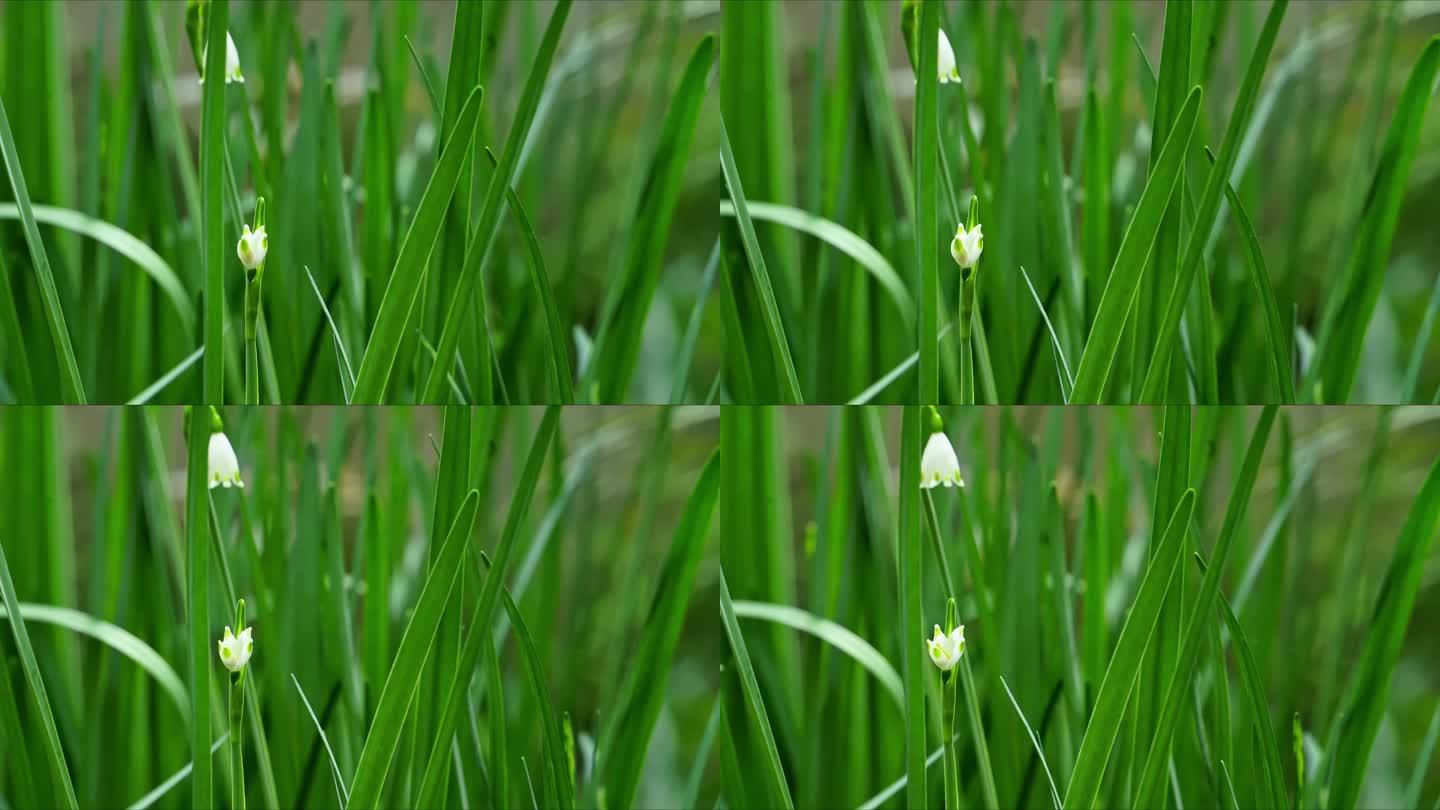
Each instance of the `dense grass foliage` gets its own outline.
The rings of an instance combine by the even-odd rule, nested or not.
[[[550,408],[227,409],[223,428],[240,462],[245,488],[207,488],[205,462],[213,422],[207,408],[192,411],[187,434],[202,442],[187,475],[186,420],[180,408],[0,408],[0,486],[6,494],[0,537],[0,807],[237,807],[231,752],[238,739],[245,807],[553,807],[713,806],[720,789],[712,752],[720,717],[715,601],[720,463],[715,409]],[[235,706],[216,646],[240,599],[255,642]]]
[[[928,408],[725,408],[722,414],[722,611],[728,639],[725,697],[724,788],[732,806],[863,807],[1431,807],[1440,797],[1435,745],[1440,728],[1440,671],[1430,629],[1437,620],[1436,570],[1440,512],[1440,408],[1190,408],[942,408],[966,486],[920,489],[920,459],[933,424]],[[944,626],[950,597],[966,630],[955,695],[942,701],[941,673],[924,652],[934,624]],[[947,801],[941,763],[948,735],[957,760],[958,798]]]
[[[1440,398],[1440,341],[1433,335],[1440,296],[1435,229],[1440,121],[1431,104],[1440,58],[1440,11],[1426,3],[1151,2],[1029,3],[893,0],[792,4],[758,0],[723,4],[719,95],[734,178],[727,177],[720,208],[727,361],[724,395],[733,402],[1101,403],[1432,402]],[[944,249],[974,210],[984,231],[983,258],[968,278]],[[936,29],[947,37],[961,81],[937,82]]]
[[[679,2],[353,2],[312,5],[283,2],[137,0],[131,3],[20,2],[1,7],[0,102],[0,402],[414,403],[701,402],[718,390],[721,332],[703,317],[717,265],[714,195],[717,118],[709,98],[717,5]],[[246,272],[235,252],[244,226],[258,226],[263,198],[269,250],[260,274]],[[234,41],[244,82],[198,81],[204,60],[226,75],[226,30]]]

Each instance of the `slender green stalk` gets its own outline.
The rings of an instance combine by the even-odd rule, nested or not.
[[[961,405],[975,405],[975,385],[972,343],[973,323],[975,319],[976,290],[979,267],[978,261],[973,268],[962,268],[959,294],[958,317],[958,333],[961,355],[960,376]],[[972,196],[970,203],[966,229],[972,230],[978,225],[978,214],[979,200],[978,196]]]
[[[235,810],[245,810],[246,804],[244,772],[243,724],[245,691],[244,680],[249,668],[247,664],[238,672],[231,675],[229,689],[229,713],[230,745],[232,769],[231,782],[231,807]],[[236,607],[235,629],[237,633],[242,631],[245,626],[245,602],[241,598]]]
[[[262,301],[262,281],[266,262],[262,260],[255,270],[247,271],[244,306],[245,372],[245,404],[250,405],[260,405],[259,384],[260,373],[258,360],[257,337],[259,317]],[[265,227],[266,202],[264,197],[259,197],[256,204],[255,223],[252,230],[257,232]]]
[[[202,204],[201,217],[204,278],[204,331],[206,352],[203,358],[203,402],[220,405],[224,399],[224,346],[225,297],[224,282],[225,254],[223,198],[224,190],[226,142],[225,111],[228,0],[212,0],[207,6],[205,65],[203,75],[207,77],[202,90],[201,157],[201,182]],[[195,782],[198,790],[203,777],[208,792],[208,773],[203,774],[197,763]],[[198,760],[209,746],[208,739],[204,748],[197,748],[195,754]]]
[[[915,44],[917,81],[915,99],[914,156],[916,185],[915,234],[919,298],[918,337],[919,349],[919,403],[936,403],[939,395],[939,360],[937,340],[939,301],[938,256],[936,241],[938,227],[937,152],[937,66],[940,4],[932,0],[921,0]]]
[[[218,415],[208,408],[198,407],[188,411],[186,487],[187,589],[187,615],[190,629],[191,751],[195,767],[192,780],[191,806],[198,808],[210,807],[212,797],[212,771],[209,751],[211,744],[209,669],[212,659],[209,623],[209,586],[210,548],[207,475],[208,465],[208,446],[213,422],[218,422]]]

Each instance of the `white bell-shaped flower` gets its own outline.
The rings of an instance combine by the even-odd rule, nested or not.
[[[217,644],[220,657],[225,667],[232,672],[239,672],[249,661],[253,652],[252,628],[248,627],[244,628],[238,636],[233,635],[230,627],[226,625],[223,637]]]
[[[977,223],[973,229],[967,230],[963,224],[958,225],[956,233],[951,243],[951,255],[961,269],[971,269],[975,267],[983,250],[983,242],[982,225]]]
[[[959,486],[963,487],[964,483],[955,451],[947,436],[941,431],[932,432],[923,451],[921,462],[921,489],[929,489],[941,485],[946,487]]]
[[[243,488],[244,484],[241,478],[238,460],[231,444],[223,432],[211,432],[208,448],[208,474],[209,488],[220,486],[228,488],[234,486]]]
[[[929,655],[933,663],[943,671],[950,671],[959,661],[965,650],[964,625],[958,625],[948,634],[943,633],[939,625],[934,625],[933,637],[926,642]]]
[[[256,270],[264,261],[268,252],[268,236],[264,225],[252,232],[248,224],[245,224],[237,246],[237,254],[246,270]]]
[[[225,74],[226,84],[237,83],[244,83],[245,79],[241,71],[238,50],[232,37],[227,30],[226,39],[226,57]],[[208,52],[208,45],[202,49],[202,62]],[[199,83],[204,84],[203,74]]]
[[[939,83],[957,83],[961,81],[954,52],[946,34],[942,28],[938,32],[937,66],[938,78]]]

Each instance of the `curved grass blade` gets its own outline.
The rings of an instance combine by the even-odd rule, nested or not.
[[[1033,745],[1040,763],[1045,773],[1054,807],[1058,810],[1062,807],[1060,798],[1040,741],[1025,716],[1004,678],[1000,675],[999,680],[1022,723]]]
[[[304,266],[305,272],[330,329],[333,343],[340,361],[341,379],[343,392],[346,396],[346,403],[350,401],[355,384],[355,379],[344,344],[343,340],[335,324],[324,298],[308,266]]]
[[[523,205],[513,189],[507,185],[505,190],[508,204],[515,217],[528,251],[531,283],[535,293],[540,299],[545,313],[546,337],[550,352],[550,361],[557,402],[562,403],[575,402],[569,361],[565,346],[566,334],[545,266],[543,254],[539,241]],[[485,151],[493,169],[498,170],[498,161],[492,150],[487,147]]]
[[[1098,404],[1106,382],[1165,211],[1178,184],[1179,174],[1196,123],[1203,91],[1197,86],[1191,90],[1138,202],[1111,270],[1076,372],[1070,404]]]
[[[847,405],[864,405],[869,403],[897,379],[918,363],[918,352],[912,352],[907,358],[847,403]],[[952,328],[953,323],[948,323],[940,330],[936,340],[943,340]]]
[[[545,762],[549,765],[547,775],[550,785],[548,790],[543,791],[547,797],[547,804],[554,801],[561,810],[568,810],[574,806],[573,785],[569,773],[568,756],[562,743],[559,725],[545,681],[544,671],[533,639],[529,633],[519,609],[507,589],[501,589],[501,595],[521,652],[535,704],[538,710]]]
[[[1289,342],[1286,338],[1287,334],[1264,260],[1260,244],[1250,219],[1233,187],[1227,181],[1225,190],[1232,214],[1241,233],[1251,279],[1262,304],[1268,346],[1270,350],[1270,363],[1281,402],[1295,403],[1295,389],[1291,370]]]
[[[1097,807],[1099,789],[1126,709],[1126,705],[1138,679],[1145,650],[1156,630],[1159,614],[1177,569],[1195,503],[1195,490],[1188,488],[1180,499],[1156,548],[1119,636],[1084,733],[1063,803],[1065,807]]]
[[[1440,312],[1440,275],[1437,275],[1428,303],[1414,342],[1411,355],[1406,367],[1406,372],[1402,382],[1398,403],[1415,403],[1415,394],[1421,365],[1424,359],[1427,347],[1431,346],[1431,336],[1437,312]]]
[[[883,255],[859,235],[839,224],[796,207],[764,202],[746,201],[752,219],[780,224],[815,237],[852,258],[880,284],[895,304],[907,326],[913,326],[915,317],[914,305],[906,288],[898,273]],[[721,199],[719,214],[723,217],[736,217],[732,201]]]
[[[1270,406],[1263,411],[1255,427],[1239,474],[1236,479],[1221,531],[1212,551],[1212,565],[1201,584],[1198,595],[1188,608],[1190,618],[1179,657],[1175,662],[1156,726],[1149,740],[1149,754],[1145,760],[1137,796],[1139,806],[1162,803],[1172,740],[1181,716],[1192,696],[1191,685],[1199,661],[1200,649],[1208,635],[1215,597],[1219,592],[1220,578],[1235,538],[1242,527],[1260,464],[1276,414],[1276,406]]]
[[[1343,282],[1331,286],[1317,340],[1316,357],[1304,390],[1317,401],[1340,404],[1348,400],[1358,368],[1365,335],[1377,303],[1410,172],[1418,149],[1425,114],[1440,67],[1440,35],[1431,38],[1409,77],[1389,129],[1355,235],[1354,247]]]
[[[36,711],[39,715],[44,732],[43,747],[52,769],[55,783],[63,793],[56,798],[63,800],[66,808],[78,808],[78,804],[56,727],[49,700],[15,591],[3,545],[0,545],[0,595],[11,620],[10,624]]]
[[[1240,679],[1250,715],[1261,743],[1262,756],[1258,757],[1263,787],[1269,791],[1269,807],[1280,809],[1290,806],[1281,781],[1282,775],[1279,745],[1270,721],[1270,709],[1265,694],[1265,683],[1240,623],[1224,593],[1218,593],[1219,607],[1240,660]],[[1196,552],[1193,556],[1203,573],[1208,573],[1208,567],[1200,555]]]
[[[1364,646],[1326,750],[1333,764],[1329,787],[1330,807],[1355,808],[1366,775],[1373,745],[1388,707],[1389,689],[1416,601],[1426,563],[1440,533],[1440,461],[1434,463],[1412,505],[1378,595],[1373,620],[1369,623]]]
[[[314,711],[294,673],[292,671],[291,679],[314,725],[329,758],[332,771],[332,778],[337,796],[341,801],[341,807],[346,807],[349,802],[348,794],[344,786],[344,778],[337,762],[323,726]]]
[[[187,724],[189,720],[189,698],[181,678],[162,656],[142,640],[123,628],[80,611],[60,606],[26,603],[19,603],[19,615],[26,621],[54,625],[88,636],[104,644],[130,660],[148,673],[171,699]],[[8,609],[0,604],[0,619],[9,618]]]
[[[8,171],[23,232],[35,270],[47,320],[57,355],[57,365],[61,374],[61,393],[66,404],[85,404],[86,398],[60,302],[57,287],[39,231],[3,101],[0,99],[0,154]]]
[[[706,35],[696,47],[674,93],[657,140],[651,162],[644,177],[644,192],[639,198],[619,278],[611,279],[602,310],[601,327],[597,335],[595,354],[591,359],[585,389],[598,392],[598,402],[616,402],[625,400],[641,345],[642,330],[662,272],[665,249],[680,192],[681,182],[694,139],[714,59],[715,37]]]
[[[1063,374],[1061,387],[1063,395],[1067,402],[1070,396],[1069,391],[1073,390],[1074,382],[1063,350],[1047,312],[1025,269],[1021,266],[1022,277],[1030,292],[1049,334],[1056,360]]]
[[[606,801],[623,808],[633,804],[651,737],[665,698],[671,671],[718,500],[721,458],[718,450],[710,456],[686,504],[662,570],[653,600],[644,622],[645,633],[627,665],[628,672],[618,700],[611,706],[609,719],[600,738],[600,781],[605,785]]]
[[[472,489],[463,502],[427,577],[396,652],[364,743],[349,792],[351,797],[346,807],[365,808],[376,807],[417,686],[421,669],[433,645],[441,617],[449,601],[467,549],[478,505],[478,492]]]
[[[35,221],[68,230],[96,241],[129,259],[152,279],[170,301],[188,333],[194,328],[193,315],[190,302],[178,277],[168,263],[146,244],[128,232],[108,222],[88,216],[79,211],[47,205],[34,205],[31,210]],[[0,203],[0,219],[22,219],[20,209],[13,203]]]
[[[442,802],[443,777],[452,739],[472,674],[480,663],[481,654],[491,644],[493,620],[499,603],[500,589],[521,528],[525,523],[546,455],[555,435],[561,410],[557,405],[547,409],[533,441],[522,472],[517,483],[493,564],[486,575],[468,625],[470,629],[460,656],[460,662],[441,707],[441,712],[435,724],[435,736],[429,747],[430,754],[421,784],[418,805],[435,806]]]
[[[721,123],[721,163],[751,275],[761,306],[765,331],[772,355],[783,373],[780,390],[784,404],[802,404],[803,399],[776,302],[771,282],[748,209],[739,173],[722,117]]]
[[[1419,807],[1425,780],[1437,742],[1440,737],[1440,705],[1432,714],[1432,718],[1418,753],[1415,766],[1401,802],[1402,807]]]
[[[730,592],[722,569],[720,577],[720,609],[730,654],[727,658],[735,667],[743,697],[743,717],[732,718],[729,722],[745,722],[750,728],[751,733],[758,733],[764,759],[763,763],[754,763],[760,772],[758,776],[765,784],[770,799],[787,810],[793,810],[794,806],[759,687],[738,622]]]
[[[476,86],[468,96],[453,135],[445,145],[418,205],[391,274],[360,364],[351,401],[355,404],[380,404],[384,399],[391,372],[426,272],[426,267],[455,189],[464,159],[470,154],[484,91]]]
[[[195,767],[192,782],[191,807],[209,807],[212,800],[212,763],[206,753],[211,743],[211,710],[210,667],[214,653],[209,628],[211,536],[207,479],[209,441],[212,429],[211,410],[202,405],[189,411],[186,438],[185,538],[186,590],[185,606],[188,629],[188,647],[191,712],[191,754]]]
[[[1197,274],[1201,272],[1206,245],[1211,228],[1219,214],[1220,205],[1252,114],[1265,69],[1289,0],[1276,0],[1271,6],[1263,29],[1253,49],[1222,140],[1219,160],[1212,166],[1195,213],[1179,268],[1179,275],[1171,289],[1155,340],[1140,396],[1142,402],[1158,402],[1163,398],[1162,388],[1167,381],[1170,358],[1176,347],[1180,321]]]
[[[146,810],[160,800],[172,789],[189,776],[193,769],[193,763],[188,763],[129,807],[128,810]],[[211,747],[210,752],[212,756],[229,740],[230,732],[227,731],[219,737]]]
[[[670,397],[670,404],[675,405],[684,402],[690,368],[708,300],[718,273],[721,246],[718,238],[713,247],[704,269],[698,294],[677,353]]]
[[[437,402],[441,400],[446,374],[453,365],[463,323],[478,316],[470,311],[473,299],[480,302],[479,322],[475,327],[484,335],[488,334],[485,313],[485,290],[482,277],[483,261],[497,233],[504,204],[504,193],[514,179],[518,158],[535,118],[536,110],[572,0],[559,0],[553,10],[543,38],[533,60],[515,116],[510,126],[498,169],[494,171],[464,257],[462,268],[446,313],[437,347],[437,362],[433,364],[423,387],[419,402]],[[472,297],[477,281],[480,285],[478,300]],[[488,397],[488,386],[482,385],[480,397]],[[487,356],[482,363],[494,362]]]
[[[899,674],[886,658],[867,641],[846,627],[795,607],[771,603],[741,600],[733,603],[737,617],[767,621],[783,625],[808,634],[836,648],[872,674],[902,709],[904,704],[902,682]]]

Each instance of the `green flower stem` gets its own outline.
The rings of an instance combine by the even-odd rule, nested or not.
[[[959,316],[960,364],[960,405],[975,405],[975,387],[972,348],[973,316],[975,297],[975,288],[974,273],[970,271],[962,271],[964,275],[960,287],[958,312]]]
[[[944,777],[945,807],[949,810],[957,810],[961,807],[958,770],[958,755],[954,727],[954,719],[956,712],[957,691],[956,684],[960,670],[956,668],[944,674],[942,691],[943,695],[942,733],[944,743]]]
[[[250,405],[259,405],[259,371],[257,337],[263,275],[266,264],[263,260],[254,271],[247,274],[244,300],[245,384],[245,404]],[[256,202],[255,221],[251,229],[257,231],[265,226],[266,201],[264,197],[259,197]]]
[[[230,748],[232,763],[232,796],[231,807],[237,810],[242,810],[246,807],[243,752],[243,721],[245,668],[232,676],[230,680],[229,708]]]

